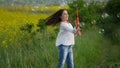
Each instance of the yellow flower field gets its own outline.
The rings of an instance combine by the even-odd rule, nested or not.
[[[42,6],[37,6],[37,9],[36,6],[1,6],[0,9],[0,14],[1,12],[0,19],[0,44],[2,43],[1,47],[2,46],[6,46],[10,43],[15,43],[15,40],[16,42],[18,38],[19,40],[19,35],[21,35],[20,33],[24,34],[20,31],[20,26],[21,26],[27,23],[33,23],[35,25],[37,24],[39,19],[43,19],[47,17],[49,15],[61,8],[63,7],[55,6],[48,6],[50,7]],[[68,8],[67,6],[66,8]],[[48,12],[49,10],[49,14]],[[44,13],[45,12],[47,13]]]

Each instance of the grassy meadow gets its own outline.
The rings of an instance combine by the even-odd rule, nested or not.
[[[24,6],[1,6],[0,9],[0,52],[0,68],[56,68],[56,67],[58,60],[58,50],[56,46],[55,45],[55,40],[58,30],[56,33],[55,28],[49,27],[45,27],[48,28],[43,30],[45,31],[35,31],[38,29],[37,25],[39,21],[39,19],[44,19],[48,17],[49,15],[53,13],[61,7],[55,6],[46,7],[44,6],[40,7]],[[109,49],[113,47],[110,47],[108,50],[107,47],[111,46],[110,42],[103,38],[103,36],[99,33],[99,29],[96,27],[90,27],[92,28],[84,31],[84,28],[82,31],[82,37],[76,36],[75,42],[76,42],[73,49],[74,51],[74,62],[75,68],[109,68],[113,66],[110,64],[114,64],[115,63],[111,61],[120,62],[116,60],[120,59],[118,58],[119,48],[115,46],[116,51]],[[29,32],[20,30],[20,27],[28,23],[30,24],[32,23],[34,27],[32,28],[32,32]],[[110,55],[113,56],[110,54],[107,54],[111,51],[113,54],[116,53],[112,58],[109,58]]]

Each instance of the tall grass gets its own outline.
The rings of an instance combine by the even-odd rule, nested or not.
[[[9,46],[5,48],[1,47],[0,50],[0,64],[1,68],[13,68],[11,67],[18,68],[55,68],[57,64],[58,60],[58,50],[54,43],[55,43],[55,39],[51,37],[52,34],[56,36],[56,34],[54,33],[42,32],[44,33],[37,32],[37,34],[36,35],[32,35],[28,33],[24,34],[22,39],[17,42],[13,42],[17,44],[11,45],[13,44],[8,44]],[[92,68],[96,68],[101,60],[103,56],[102,55],[102,37],[97,33],[95,32],[98,30],[94,31],[91,28],[91,30],[84,32],[82,36],[81,37],[77,36],[76,37],[76,44],[75,44],[73,49],[74,51],[74,62],[75,68]],[[91,33],[88,35],[86,34]]]

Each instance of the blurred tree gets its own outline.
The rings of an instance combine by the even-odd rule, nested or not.
[[[100,33],[103,33],[105,37],[109,38],[112,42],[114,44],[120,45],[120,7],[119,9],[120,5],[120,0],[109,0],[108,2],[104,3],[98,2],[100,1],[94,2],[86,3],[82,0],[76,1],[78,0],[73,1],[73,2],[69,4],[70,8],[71,8],[69,12],[70,14],[70,19],[73,23],[75,19],[75,13],[76,7],[77,7],[79,11],[79,15],[81,24],[84,24],[84,26],[81,26],[85,29],[87,29],[91,28],[92,25],[93,27],[97,25],[96,24],[100,27]]]
[[[76,10],[76,8],[78,8],[79,14],[80,19],[81,27],[86,28],[84,29],[92,28],[90,27],[96,24],[96,20],[99,19],[101,11],[100,7],[101,6],[96,3],[98,2],[87,3],[82,0],[76,1],[78,0],[74,1],[72,1],[74,2],[69,4],[70,8],[71,8],[69,14],[70,12],[70,20],[73,22],[75,19],[76,14],[75,16],[76,12],[75,14]],[[83,26],[84,24],[84,27]]]
[[[120,0],[109,0],[105,8],[105,9],[109,15],[112,15],[117,16],[117,14],[120,14]]]
[[[99,27],[103,29],[104,29],[104,33],[105,37],[109,38],[113,44],[114,45],[120,45],[120,0],[109,0],[104,9],[104,11],[102,15],[100,20],[99,21]]]

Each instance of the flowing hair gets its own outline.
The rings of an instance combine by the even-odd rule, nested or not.
[[[60,24],[61,19],[62,18],[60,18],[64,10],[67,10],[65,9],[61,9],[59,10],[47,18],[45,22],[45,25],[53,25],[54,26],[58,24],[59,22]]]

